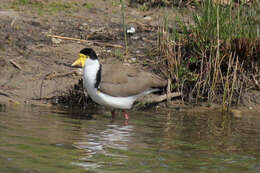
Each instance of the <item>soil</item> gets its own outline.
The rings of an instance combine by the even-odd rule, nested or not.
[[[148,14],[133,8],[127,8],[127,20],[132,21],[131,25],[136,29],[136,33],[132,35],[128,35],[128,52],[126,57],[124,54],[124,38],[120,8],[120,4],[113,4],[113,1],[87,1],[92,6],[88,8],[80,7],[84,5],[85,1],[77,1],[78,7],[68,12],[60,11],[53,13],[43,11],[40,15],[38,10],[31,4],[26,5],[14,4],[14,1],[3,1],[2,6],[8,8],[0,8],[0,76],[0,102],[4,103],[29,104],[45,104],[48,99],[59,95],[78,82],[81,77],[79,69],[76,69],[70,66],[76,58],[80,50],[85,47],[91,47],[96,50],[102,62],[108,61],[110,62],[122,61],[127,63],[141,61],[145,58],[146,51],[150,49],[156,40],[156,32],[152,32],[157,26],[158,17],[150,11],[151,15],[149,20],[144,18]],[[86,42],[82,42],[68,39],[63,39],[48,37],[48,35],[52,35],[87,40]],[[70,0],[65,3],[74,3],[74,1]],[[41,2],[47,6],[49,2]],[[123,48],[116,48],[120,46]]]
[[[2,0],[0,10],[0,103],[9,104],[26,104],[49,105],[48,100],[56,97],[65,92],[75,84],[77,84],[81,76],[80,69],[73,68],[71,65],[82,48],[91,47],[95,50],[100,58],[101,62],[118,62],[129,63],[151,71],[156,71],[156,62],[150,61],[148,54],[151,49],[156,45],[157,37],[157,30],[162,20],[163,13],[163,9],[151,9],[148,11],[143,11],[138,8],[133,8],[126,3],[126,21],[128,29],[131,26],[135,28],[136,32],[127,36],[128,51],[125,55],[124,43],[124,39],[121,10],[119,1],[112,0],[100,1],[89,0],[87,4],[85,0],[68,0],[65,2],[73,6],[60,10],[56,4],[57,11],[49,6],[52,1],[36,0],[46,6],[42,9],[31,4],[18,4],[15,2],[26,2],[28,1],[11,0]],[[184,19],[189,23],[189,16],[184,12],[180,12],[169,10],[167,15],[172,19],[181,14]],[[88,41],[79,41],[74,38]],[[58,39],[53,37],[58,35]]]

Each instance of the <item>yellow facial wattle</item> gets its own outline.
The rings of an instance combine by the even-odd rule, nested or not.
[[[85,54],[80,53],[78,59],[71,65],[73,66],[77,66],[84,67],[85,66],[85,62],[88,57],[89,56],[83,55]]]

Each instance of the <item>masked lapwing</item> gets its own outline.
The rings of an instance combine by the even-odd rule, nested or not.
[[[78,59],[71,66],[78,66],[83,67],[83,84],[84,88],[93,101],[101,105],[112,108],[118,109],[122,109],[125,119],[129,119],[126,109],[130,109],[135,101],[138,98],[159,90],[167,85],[167,81],[154,74],[136,68],[129,65],[119,64],[100,64],[97,56],[94,50],[90,48],[85,48],[80,51]],[[112,111],[112,117],[116,116],[115,115],[115,111]]]

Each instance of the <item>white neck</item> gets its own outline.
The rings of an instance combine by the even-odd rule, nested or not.
[[[95,85],[97,79],[96,79],[98,71],[100,67],[100,64],[98,60],[87,59],[85,63],[84,70],[84,77],[83,82],[84,80],[84,85],[90,87],[94,89],[95,88],[94,84]],[[88,85],[85,84],[87,83]]]

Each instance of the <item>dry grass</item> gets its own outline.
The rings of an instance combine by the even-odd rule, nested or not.
[[[237,17],[230,12],[233,12],[231,7],[223,8],[208,1],[208,4],[204,4],[204,11],[201,16],[195,15],[195,26],[187,26],[182,32],[184,32],[183,36],[175,36],[179,33],[170,32],[168,28],[168,20],[166,16],[163,21],[159,30],[158,39],[157,54],[160,59],[161,65],[161,69],[164,73],[172,82],[172,90],[182,92],[182,97],[185,101],[197,103],[201,101],[217,102],[222,104],[225,109],[234,104],[239,104],[243,93],[249,89],[254,89],[259,90],[260,72],[260,37],[257,38],[257,31],[247,26],[251,24],[246,22],[249,18],[243,15],[241,10]],[[236,18],[235,22],[230,18]]]

